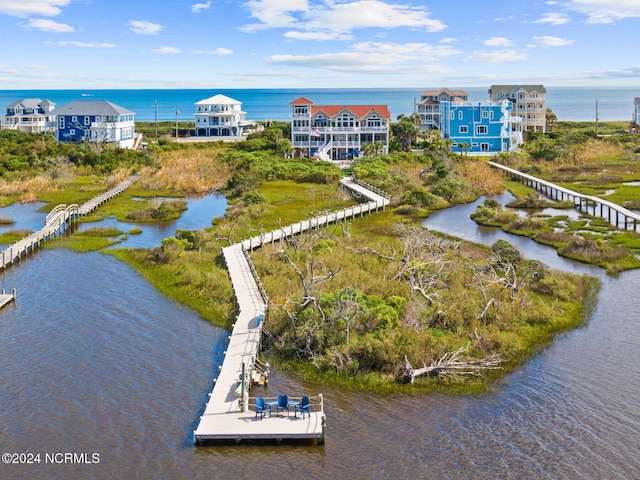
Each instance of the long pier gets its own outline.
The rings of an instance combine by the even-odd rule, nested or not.
[[[524,173],[497,163],[491,162],[487,162],[493,167],[504,171],[511,176],[516,178],[545,195],[555,200],[572,200],[578,210],[593,216],[598,216],[606,220],[612,225],[619,229],[629,230],[630,229],[637,232],[637,228],[640,223],[640,215],[633,212],[619,205],[601,198],[580,193]]]
[[[119,194],[130,186],[139,176],[134,175],[110,190],[90,200],[81,206],[76,204],[68,205],[62,204],[55,207],[46,217],[44,226],[39,230],[16,242],[3,250],[0,255],[0,269],[5,269],[29,254],[35,251],[44,242],[64,233],[81,215],[86,215],[94,210],[108,200]]]
[[[217,441],[233,441],[238,444],[243,440],[314,440],[324,445],[326,420],[323,395],[311,397],[310,415],[276,415],[275,408],[271,415],[263,419],[249,408],[249,391],[262,336],[262,323],[267,313],[268,299],[254,268],[248,253],[252,250],[287,237],[334,223],[351,219],[384,209],[390,202],[388,195],[350,177],[341,179],[341,187],[357,198],[369,200],[364,203],[335,212],[305,220],[243,241],[223,249],[223,255],[230,276],[239,310],[223,361],[198,426],[192,435],[195,444]],[[264,398],[268,403],[276,398]],[[289,397],[299,402],[300,397]]]

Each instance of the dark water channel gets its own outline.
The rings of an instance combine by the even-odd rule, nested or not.
[[[426,227],[490,245],[501,237],[518,246],[527,257],[540,259],[554,268],[597,275],[603,280],[599,303],[586,326],[563,336],[483,396],[454,398],[442,395],[381,397],[298,383],[275,372],[269,387],[270,394],[304,391],[324,394],[328,437],[325,446],[286,446],[193,447],[191,434],[202,412],[225,347],[227,333],[203,321],[191,311],[163,298],[129,267],[101,253],[79,254],[62,249],[40,251],[0,275],[2,288],[18,288],[18,302],[0,312],[0,452],[42,454],[41,464],[0,465],[0,478],[165,479],[184,478],[247,479],[297,478],[327,479],[640,479],[640,386],[637,339],[640,335],[640,272],[627,272],[616,278],[605,277],[600,271],[558,258],[554,251],[522,238],[508,236],[495,229],[478,228],[469,218],[475,203],[437,213],[425,222]],[[62,452],[99,454],[99,464],[44,463],[44,454]]]

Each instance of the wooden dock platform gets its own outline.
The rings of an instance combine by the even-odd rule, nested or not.
[[[369,200],[364,203],[335,212],[306,220],[244,241],[223,249],[223,254],[231,279],[239,309],[239,314],[235,322],[223,363],[198,426],[193,434],[194,444],[201,444],[207,442],[232,441],[239,443],[243,440],[315,440],[320,444],[324,444],[326,419],[324,412],[324,400],[322,395],[311,397],[310,414],[304,416],[273,412],[261,419],[255,412],[255,399],[249,396],[251,374],[260,346],[263,320],[267,312],[268,298],[258,278],[247,252],[288,236],[323,227],[335,222],[344,221],[383,209],[389,204],[389,195],[345,176],[341,182],[342,187],[358,198]],[[300,397],[292,397],[290,392],[283,392],[299,402]],[[264,398],[268,403],[277,399]]]
[[[16,296],[16,289],[14,288],[12,293],[10,294],[5,293],[5,292],[4,288],[0,294],[0,309],[12,302],[15,302]]]

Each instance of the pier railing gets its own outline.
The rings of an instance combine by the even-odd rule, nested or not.
[[[632,225],[632,230],[637,232],[637,228],[640,223],[640,215],[637,214],[617,204],[598,197],[580,193],[539,178],[520,172],[516,170],[494,162],[488,162],[490,166],[499,169],[516,178],[538,191],[551,198],[557,200],[571,200],[578,209],[593,216],[598,216],[606,220],[617,228],[621,228],[620,216],[624,218],[622,224],[624,230],[628,230],[628,226]],[[599,206],[599,213],[596,211]],[[607,208],[606,212],[603,207]]]

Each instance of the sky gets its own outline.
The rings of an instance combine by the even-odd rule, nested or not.
[[[524,0],[184,0],[0,0],[0,90],[29,89],[317,88],[438,88],[485,87],[495,84],[541,84],[548,86],[640,86],[640,57],[635,53],[640,22],[640,0],[566,0],[548,1]]]

